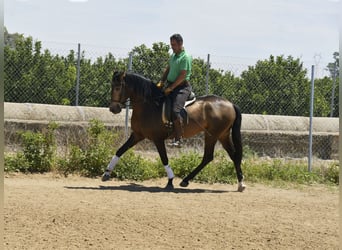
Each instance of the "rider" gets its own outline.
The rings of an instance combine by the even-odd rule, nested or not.
[[[191,74],[191,69],[192,59],[190,55],[185,52],[183,45],[183,37],[179,34],[175,34],[170,37],[170,42],[173,53],[169,59],[169,63],[164,72],[162,76],[161,81],[163,84],[166,80],[166,87],[163,93],[167,96],[170,95],[173,105],[172,112],[173,110],[173,120],[175,137],[174,141],[170,146],[181,147],[181,141],[183,121],[180,112],[184,106],[187,99],[191,92],[191,86],[189,81]]]

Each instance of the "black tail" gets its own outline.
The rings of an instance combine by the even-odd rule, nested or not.
[[[234,159],[234,163],[238,163],[240,166],[242,159],[243,150],[242,148],[241,129],[241,125],[242,117],[240,109],[237,105],[233,104],[236,113],[236,117],[232,128],[232,139],[234,146],[235,150]]]

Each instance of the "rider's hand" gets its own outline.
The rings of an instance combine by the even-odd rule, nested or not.
[[[156,85],[159,89],[162,89],[164,85],[164,82],[163,81],[159,81]]]
[[[169,95],[169,94],[174,90],[169,87],[165,89],[164,92],[165,96]]]

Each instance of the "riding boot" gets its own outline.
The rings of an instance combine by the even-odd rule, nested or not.
[[[173,143],[172,142],[172,146],[179,147],[181,147],[182,142],[181,139],[183,130],[182,132],[182,130],[183,126],[181,125],[183,125],[182,120],[181,118],[176,118],[178,119],[174,120],[174,129],[175,139]]]

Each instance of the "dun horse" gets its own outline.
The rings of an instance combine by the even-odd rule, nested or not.
[[[114,72],[112,80],[111,103],[109,108],[112,113],[116,114],[120,112],[125,102],[129,97],[132,107],[131,127],[132,133],[128,139],[118,150],[108,165],[106,170],[102,177],[103,182],[109,180],[111,172],[121,157],[127,150],[146,138],[150,140],[155,144],[162,162],[165,168],[168,178],[167,189],[172,189],[174,174],[169,164],[165,144],[165,140],[173,137],[172,132],[170,135],[170,129],[165,126],[162,119],[162,104],[165,98],[161,90],[151,81],[137,74],[120,72]],[[200,164],[189,174],[182,181],[179,186],[186,187],[189,183],[209,162],[213,160],[215,144],[219,141],[227,152],[234,164],[238,181],[238,191],[242,192],[245,188],[241,166],[242,154],[241,131],[241,113],[238,107],[230,102],[218,96],[210,95],[200,97],[192,104],[186,107],[188,118],[188,122],[184,123],[183,132],[183,138],[189,138],[204,130],[204,155]]]

